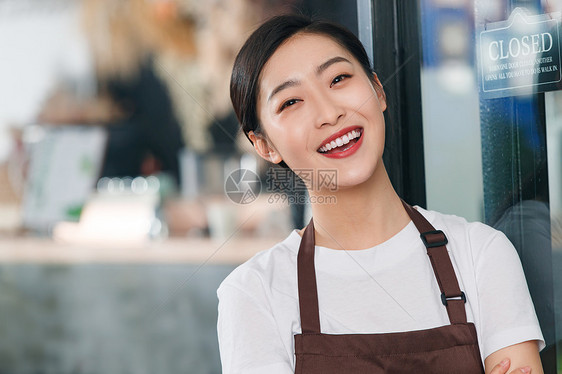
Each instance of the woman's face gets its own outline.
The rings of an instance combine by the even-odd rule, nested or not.
[[[338,187],[349,187],[364,182],[373,175],[376,168],[382,166],[382,156],[384,145],[384,121],[383,112],[386,108],[384,93],[376,76],[374,85],[357,60],[344,48],[328,37],[322,35],[301,33],[294,36],[281,45],[262,69],[257,107],[257,113],[268,140],[254,141],[257,151],[265,158],[276,163],[282,160],[297,173],[324,170],[336,170]]]

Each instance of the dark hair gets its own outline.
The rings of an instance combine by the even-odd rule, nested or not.
[[[282,15],[271,18],[254,31],[240,50],[235,60],[231,77],[230,88],[231,101],[242,130],[247,138],[249,132],[261,133],[260,122],[257,115],[257,102],[259,90],[259,81],[262,69],[269,59],[282,44],[297,33],[306,33],[323,35],[329,37],[348,51],[360,64],[368,77],[372,79],[372,71],[368,57],[362,44],[354,34],[342,26],[326,21],[315,20],[299,15]],[[281,166],[287,166],[282,161]]]

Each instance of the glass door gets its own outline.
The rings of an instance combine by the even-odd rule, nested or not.
[[[562,139],[562,126],[560,85],[560,56],[559,47],[560,17],[550,2],[537,0],[529,1],[489,0],[420,0],[419,4],[421,25],[422,55],[421,77],[426,191],[428,208],[460,215],[470,220],[482,221],[505,233],[515,246],[520,256],[547,346],[541,354],[546,374],[557,372],[557,343],[561,337],[560,325],[562,256],[559,235],[561,185],[560,180],[562,165],[557,146]]]
[[[396,188],[407,200],[430,209],[462,216],[471,221],[481,221],[503,232],[513,243],[520,257],[547,346],[541,353],[545,373],[562,373],[562,295],[562,92],[560,40],[562,36],[561,24],[562,0],[396,0],[388,1],[358,0],[359,33],[367,48],[373,48],[374,66],[390,95],[390,123],[400,124],[399,129],[391,129],[388,142],[387,166]],[[365,19],[371,17],[372,38],[365,37]]]

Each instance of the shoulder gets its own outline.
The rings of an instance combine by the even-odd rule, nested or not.
[[[272,282],[277,279],[283,279],[281,275],[292,272],[296,272],[296,259],[301,238],[295,229],[287,237],[287,238],[270,248],[257,253],[250,259],[233,270],[221,283],[217,291],[219,298],[228,290],[237,289],[240,291],[251,294],[256,292],[261,289],[271,286]]]
[[[481,222],[468,222],[465,218],[450,214],[446,214],[416,207],[433,225],[436,229],[441,230],[446,234],[451,245],[452,250],[459,247],[477,257],[484,254],[487,248],[503,248],[509,251],[515,251],[512,244],[502,232],[491,227]]]
[[[437,212],[438,211],[428,210],[418,207],[415,208],[438,229],[437,226],[442,226],[455,235],[462,233],[469,235],[478,235],[493,236],[501,233],[501,232],[483,223],[475,221],[476,222],[469,222],[464,218],[456,215]]]

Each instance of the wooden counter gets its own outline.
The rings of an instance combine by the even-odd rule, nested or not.
[[[282,238],[262,239],[247,237],[235,237],[224,240],[214,240],[206,238],[170,238],[165,240],[148,242],[143,244],[125,245],[113,244],[71,244],[59,243],[47,238],[8,238],[0,239],[0,263],[38,263],[57,264],[80,263],[155,263],[230,264],[234,265],[242,263],[258,252],[269,248],[282,240]]]

